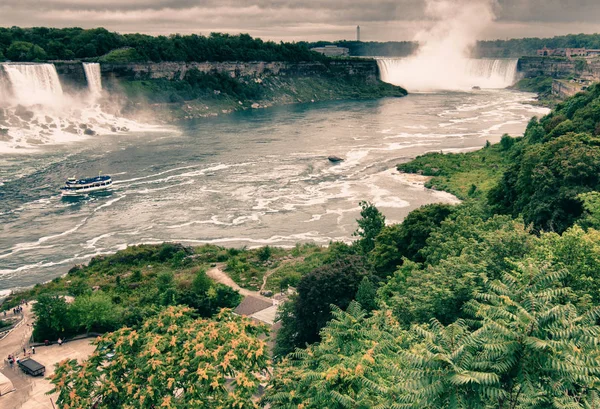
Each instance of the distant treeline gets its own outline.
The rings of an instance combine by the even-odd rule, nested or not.
[[[0,28],[0,60],[23,61],[37,61],[87,59],[108,62],[121,62],[150,61],[154,62],[171,61],[201,62],[206,61],[325,61],[327,57],[309,50],[307,43],[277,43],[253,38],[247,34],[235,35],[212,33],[208,36],[198,35],[189,35],[153,36],[141,34],[120,34],[101,28],[92,29],[70,28],[61,29],[40,27],[28,28],[10,27],[12,28]]]
[[[559,48],[577,48],[600,49],[600,34],[569,34],[571,35],[560,36],[549,38],[530,38],[503,40],[485,41],[479,41],[474,52],[476,57],[500,58],[505,57],[513,57],[517,58],[523,56],[536,55],[537,50],[547,47],[552,49]]]

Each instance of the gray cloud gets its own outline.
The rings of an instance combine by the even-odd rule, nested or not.
[[[353,38],[355,25],[360,24],[363,28],[363,40],[411,40],[416,33],[429,23],[425,13],[425,0],[171,0],[1,0],[0,5],[0,26],[35,26],[39,25],[59,27],[81,26],[86,28],[101,26],[121,32],[144,32],[154,34],[183,33],[208,33],[214,31],[237,32],[247,32],[252,35],[276,40],[323,39]],[[486,38],[532,36],[545,36],[570,32],[600,32],[600,2],[596,0],[496,0],[497,20],[481,34]],[[449,0],[459,2],[465,0]]]

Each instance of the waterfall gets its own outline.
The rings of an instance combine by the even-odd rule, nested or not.
[[[56,103],[56,101],[62,99],[63,92],[59,78],[55,68],[53,64],[25,64],[3,63],[2,66],[3,72],[6,77],[6,82],[11,90],[5,90],[5,93],[10,93],[15,103],[26,106],[30,106],[39,104],[44,105],[51,105]]]
[[[100,96],[102,92],[101,73],[100,68],[100,64],[96,63],[83,63],[83,67],[85,72],[86,77],[89,91],[93,98],[96,98]]]
[[[470,77],[482,81],[480,87],[491,88],[505,88],[512,85],[516,82],[518,59],[469,59],[467,66],[467,72]]]
[[[405,59],[383,58],[377,60],[382,81],[402,86],[413,91],[452,90],[469,90],[473,87],[493,89],[505,88],[514,84],[517,80],[517,59],[466,59],[455,60],[451,63],[445,64],[438,59],[418,58],[403,58]]]
[[[96,135],[127,132],[132,129],[152,129],[132,121],[103,112],[101,106],[95,103],[102,91],[99,64],[84,64],[83,66],[89,85],[89,93],[69,92],[64,92],[54,64],[26,63],[0,63],[0,152],[27,152],[45,144],[62,144],[74,142]]]

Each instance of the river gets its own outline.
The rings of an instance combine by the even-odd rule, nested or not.
[[[0,290],[32,285],[64,274],[72,265],[88,261],[92,256],[114,252],[131,244],[175,241],[190,245],[210,243],[226,246],[292,246],[298,242],[313,242],[324,246],[332,240],[350,241],[359,215],[359,200],[370,200],[384,213],[389,223],[400,222],[411,210],[428,203],[457,201],[451,195],[426,189],[401,177],[395,169],[396,164],[430,151],[459,152],[482,147],[487,141],[497,142],[504,133],[521,135],[530,117],[545,114],[547,110],[531,105],[534,95],[510,90],[482,90],[470,93],[448,92],[412,94],[405,98],[362,101],[319,103],[243,112],[217,118],[191,121],[157,131],[98,136],[61,145],[43,145],[36,152],[1,153],[0,161]],[[59,189],[68,176],[87,177],[97,175],[99,171],[112,176],[115,183],[111,194],[70,201],[61,200]],[[339,164],[332,164],[326,159],[330,154],[346,158]]]

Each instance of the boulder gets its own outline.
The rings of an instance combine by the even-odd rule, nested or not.
[[[342,162],[344,159],[340,157],[333,155],[329,156],[328,155],[328,160],[333,163],[335,163]]]
[[[97,135],[95,134],[97,133],[93,130],[89,128],[86,128],[83,133],[86,135],[91,136]]]

